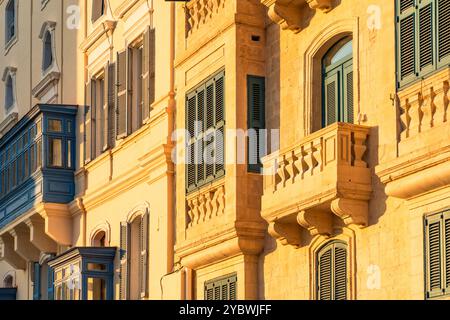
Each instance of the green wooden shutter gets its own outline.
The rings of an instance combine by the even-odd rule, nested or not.
[[[418,9],[417,13],[418,19],[418,46],[419,44],[418,53],[418,64],[419,76],[423,76],[429,73],[435,69],[435,60],[434,55],[435,51],[435,42],[434,38],[435,28],[435,17],[434,0],[421,0]]]
[[[442,248],[442,214],[427,217],[426,223],[426,227],[427,261],[427,298],[430,298],[442,295],[443,279],[443,261],[442,257],[443,253]]]
[[[344,101],[343,116],[343,121],[349,123],[354,123],[354,89],[353,80],[354,82],[353,73],[353,62],[352,60],[343,65],[343,97]]]
[[[49,266],[48,265],[47,282],[47,292],[48,300],[54,300],[54,269]]]
[[[149,217],[148,212],[142,216],[140,227],[140,268],[139,266],[140,272],[140,288],[141,298],[148,297],[148,246],[149,236],[148,238],[149,230]]]
[[[317,274],[318,272],[317,281],[317,292],[318,292],[317,296],[319,300],[332,300],[332,247],[330,247],[325,250],[321,251],[318,256],[318,263]]]
[[[265,129],[265,77],[248,76],[247,79],[248,121],[249,136],[248,151],[248,170],[251,172],[261,173],[261,157],[265,155],[265,137],[261,135],[261,130]]]
[[[108,85],[106,86],[108,93],[108,109],[107,124],[106,128],[107,132],[107,142],[108,148],[113,148],[115,145],[116,135],[115,106],[116,94],[115,85],[116,87],[115,80],[115,63],[109,63],[108,72]]]
[[[444,270],[445,274],[444,279],[445,279],[444,292],[446,294],[450,293],[450,211],[446,211],[443,215],[443,229],[444,227],[443,234],[443,250],[445,254],[445,259],[443,259],[444,261],[445,266]]]
[[[438,67],[444,66],[450,64],[450,9],[450,1],[446,0],[437,0],[437,39],[438,55],[437,53],[438,61]]]
[[[130,241],[129,236],[130,238],[129,225],[125,222],[121,222],[120,237],[120,300],[127,300],[129,293],[129,283],[128,278],[129,260],[128,249]]]
[[[121,139],[127,136],[127,101],[128,97],[127,82],[127,73],[128,69],[127,64],[127,57],[128,55],[126,50],[117,53],[116,68],[116,128],[117,139]]]
[[[92,81],[89,81],[86,86],[85,110],[84,115],[84,141],[85,145],[84,147],[85,155],[84,159],[85,163],[89,163],[93,159],[92,156],[92,113]]]
[[[334,287],[333,285],[334,293],[334,300],[347,300],[347,250],[345,245],[340,243],[336,243],[334,247],[333,265],[334,277]]]
[[[222,277],[206,282],[204,288],[204,300],[237,300],[237,275],[235,274]]]
[[[103,145],[101,146],[102,150],[102,152],[106,150],[110,147],[109,138],[108,126],[109,122],[109,102],[110,94],[109,90],[110,70],[109,60],[108,62],[104,68],[104,88],[103,95],[104,93],[103,102],[103,118],[99,120],[102,121],[102,133],[101,131],[102,137],[102,141]]]
[[[189,94],[186,98],[186,126],[189,136],[186,140],[187,147],[186,172],[186,188],[187,192],[192,191],[196,186],[196,165],[195,156],[196,152],[195,147],[195,138],[196,140],[195,131],[196,130],[195,126],[197,115],[197,96],[195,92]]]
[[[335,72],[331,72],[326,75],[324,83],[324,102],[325,100],[324,107],[324,125],[325,127],[334,123],[338,121],[339,115],[339,109],[341,93],[340,90],[339,73],[340,72],[336,70]]]
[[[38,262],[34,262],[33,265],[33,272],[34,276],[33,285],[33,300],[40,300],[41,298],[41,274],[40,276],[41,267],[39,263]]]
[[[414,0],[397,0],[397,40],[398,72],[398,86],[400,87],[410,82],[416,78],[416,12]]]

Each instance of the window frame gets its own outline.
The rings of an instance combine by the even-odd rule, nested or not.
[[[8,52],[9,49],[17,39],[18,33],[18,25],[17,21],[18,17],[18,1],[16,0],[9,0],[6,4],[4,12],[5,18],[5,48]],[[10,6],[12,6],[14,15],[12,23],[8,20],[8,10]],[[14,25],[14,34],[10,35],[8,31],[8,26],[13,23]]]
[[[227,301],[238,300],[238,295],[237,297],[238,289],[238,276],[236,272],[230,274],[218,277],[204,282],[204,301]],[[221,299],[216,299],[214,289],[219,286],[220,288],[219,294]],[[223,286],[226,285],[226,289],[227,299],[223,299]],[[232,294],[231,284],[234,284],[234,299],[231,298]],[[208,299],[208,291],[212,289],[212,299]]]

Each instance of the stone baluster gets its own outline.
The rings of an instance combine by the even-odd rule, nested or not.
[[[420,93],[417,94],[417,99],[413,101],[410,102],[409,114],[410,118],[409,132],[409,136],[413,136],[416,135],[421,132],[421,127],[423,116],[423,112],[422,107],[424,102],[423,95]]]
[[[363,160],[363,157],[367,149],[366,143],[367,139],[367,135],[365,132],[357,131],[353,133],[354,139],[353,147],[354,157],[354,166],[357,167],[362,167],[366,168],[367,167],[367,163]]]

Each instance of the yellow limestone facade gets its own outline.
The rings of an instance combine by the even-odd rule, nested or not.
[[[450,264],[441,253],[450,247],[446,221],[450,187],[448,123],[449,63],[439,62],[408,75],[408,42],[397,37],[397,14],[401,20],[416,9],[405,1],[269,0],[193,0],[183,3],[158,0],[54,1],[0,0],[0,20],[5,20],[11,1],[16,8],[16,34],[10,42],[0,36],[0,71],[3,76],[0,93],[0,144],[36,104],[77,105],[73,200],[66,203],[35,202],[32,208],[0,227],[0,286],[17,287],[16,299],[36,299],[37,278],[35,265],[54,267],[53,298],[75,298],[85,292],[88,299],[270,299],[417,299],[446,297],[445,283]],[[211,115],[214,127],[224,131],[224,165],[203,168],[208,176],[199,183],[199,173],[184,163],[188,152],[181,131],[188,129],[192,120],[207,120]],[[93,282],[59,296],[58,285],[65,280],[58,268],[74,259],[76,248],[91,248],[93,256],[100,247],[117,249],[109,271],[111,284]],[[247,131],[253,122],[255,98],[262,107],[263,122],[270,135],[260,173],[249,169]],[[52,37],[50,67],[43,69],[47,30]],[[11,106],[6,96],[8,78],[13,80],[14,101]],[[443,16],[450,15],[450,8],[429,1]],[[39,299],[49,298],[48,287],[41,283]],[[445,38],[440,52],[429,55],[445,61]],[[259,79],[259,92],[254,91],[249,79]],[[448,20],[438,22],[442,32],[448,32]],[[337,87],[330,87],[331,79],[342,76]]]

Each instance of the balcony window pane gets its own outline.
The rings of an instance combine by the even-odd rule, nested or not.
[[[67,166],[68,168],[72,168],[72,142],[73,141],[69,140],[67,142]]]
[[[62,121],[60,120],[50,119],[48,122],[48,128],[49,132],[58,132],[58,133],[62,132]]]
[[[62,158],[62,139],[58,138],[49,138],[49,166],[62,167],[63,163]]]
[[[88,284],[87,299],[90,300],[106,300],[106,283],[105,279],[99,278],[88,278]]]

